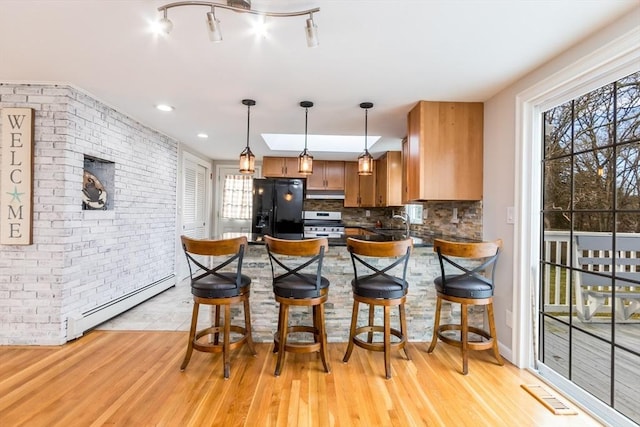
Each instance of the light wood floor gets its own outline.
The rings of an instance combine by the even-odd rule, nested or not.
[[[60,347],[0,347],[0,426],[209,426],[559,426],[599,426],[583,412],[570,416],[555,416],[521,388],[521,384],[542,384],[529,373],[508,364],[502,367],[495,364],[489,352],[476,352],[471,356],[468,376],[459,375],[460,361],[457,349],[440,343],[432,355],[426,353],[427,343],[412,343],[408,346],[413,361],[404,360],[399,353],[392,356],[393,379],[385,381],[382,354],[356,348],[348,365],[341,361],[346,344],[329,344],[332,374],[325,374],[317,354],[288,354],[281,377],[273,377],[275,362],[271,344],[257,344],[258,357],[251,356],[246,347],[233,352],[231,359],[231,378],[225,381],[222,374],[221,355],[195,352],[185,372],[178,371],[186,345],[186,332],[112,331],[93,331],[80,339]]]

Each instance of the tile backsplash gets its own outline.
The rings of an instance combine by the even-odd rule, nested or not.
[[[420,234],[438,234],[451,235],[476,239],[482,239],[482,201],[428,201],[422,202],[423,210],[423,224],[411,224],[411,230]],[[403,212],[403,207],[383,208],[345,208],[342,200],[329,200],[309,199],[304,202],[304,210],[313,210],[341,211],[343,222],[348,226],[357,226],[374,227],[378,219],[385,228],[403,228],[399,220],[391,219],[392,215]],[[457,209],[457,222],[452,222],[454,209]]]

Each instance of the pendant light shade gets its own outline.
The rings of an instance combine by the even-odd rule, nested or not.
[[[245,149],[241,152],[239,162],[239,172],[243,174],[253,174],[255,171],[255,155],[251,152],[249,144],[250,126],[250,107],[256,104],[255,100],[248,99],[244,99],[241,103],[247,106],[247,138],[246,145]]]
[[[373,103],[369,102],[364,102],[360,104],[361,108],[365,110],[365,147],[364,151],[358,158],[358,174],[366,176],[372,175],[373,171],[373,158],[368,151],[367,140],[367,129],[368,125],[367,120],[368,109],[373,107]]]
[[[298,157],[298,173],[305,175],[311,175],[313,172],[313,156],[308,152],[307,147],[307,136],[308,114],[308,109],[313,107],[313,102],[307,101],[303,101],[299,103],[301,107],[305,108],[305,122],[304,149]]]

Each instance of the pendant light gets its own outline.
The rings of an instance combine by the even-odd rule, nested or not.
[[[313,102],[307,101],[303,101],[299,103],[301,107],[305,108],[305,124],[304,149],[298,157],[298,173],[304,175],[311,175],[313,172],[313,156],[308,153],[307,146],[307,135],[308,113],[308,109],[314,105]]]
[[[368,150],[367,141],[367,119],[368,109],[373,107],[373,103],[369,102],[364,102],[360,104],[361,108],[365,110],[365,149],[363,153],[358,157],[358,174],[365,176],[372,175],[373,171],[373,158]]]
[[[244,99],[241,103],[247,106],[247,141],[245,149],[241,152],[239,162],[240,163],[239,172],[243,174],[253,174],[255,171],[255,156],[251,151],[249,146],[250,114],[250,107],[256,104],[255,100],[249,99]]]

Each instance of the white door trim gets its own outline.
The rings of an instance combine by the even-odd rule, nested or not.
[[[215,166],[214,189],[215,196],[213,202],[214,206],[213,217],[214,217],[213,226],[213,234],[217,236],[221,234],[220,225],[221,221],[220,216],[222,205],[223,181],[221,177],[221,171],[226,169],[238,171],[238,163],[232,164],[218,164]],[[256,166],[254,176],[254,178],[261,178],[261,166]]]
[[[521,368],[527,368],[540,375],[546,381],[550,381],[595,416],[613,425],[631,425],[628,419],[593,396],[584,392],[572,383],[537,363],[535,344],[537,340],[538,321],[537,317],[539,272],[538,264],[540,229],[539,220],[541,185],[541,167],[542,139],[541,112],[637,71],[640,60],[640,26],[533,86],[516,95],[516,171],[515,202],[517,219],[514,233],[514,258],[513,289],[514,325],[512,333],[512,362]]]

